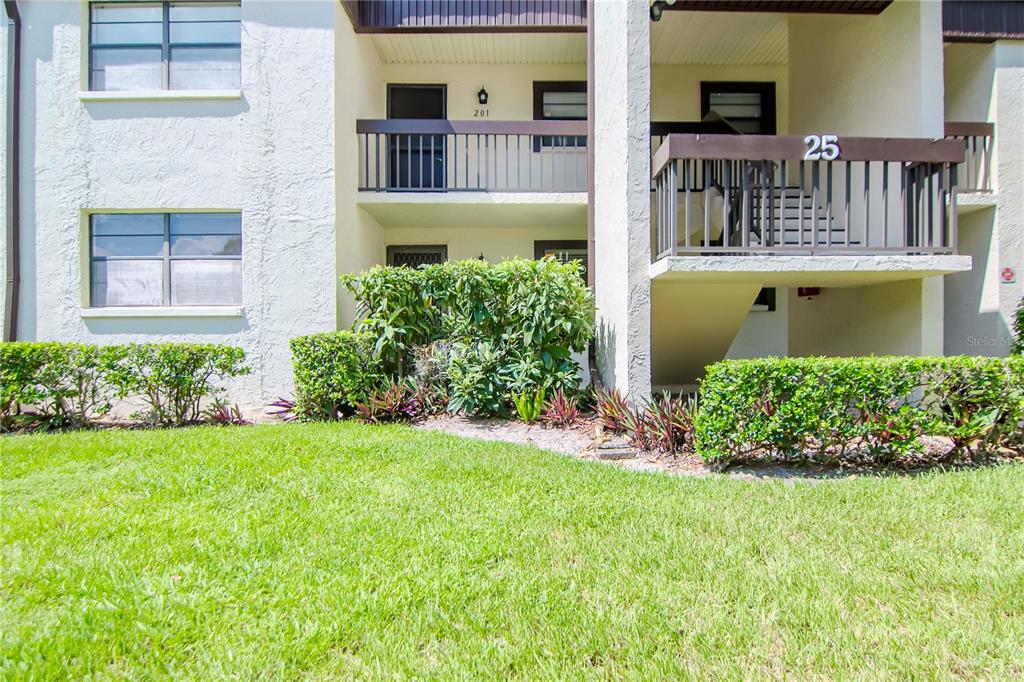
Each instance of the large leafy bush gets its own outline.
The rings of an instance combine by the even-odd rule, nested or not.
[[[576,263],[561,263],[552,259],[537,260],[515,259],[496,264],[470,260],[422,267],[417,269],[376,267],[363,273],[342,277],[342,284],[354,295],[362,317],[356,328],[374,339],[373,352],[380,359],[383,371],[392,379],[403,379],[415,371],[417,349],[430,345],[444,349],[451,410],[477,414],[506,415],[513,393],[578,389],[580,370],[571,353],[584,350],[593,336],[593,302]]]
[[[383,383],[383,376],[373,348],[373,337],[368,333],[337,331],[310,335],[290,339],[296,388],[295,412],[307,419],[334,419],[340,415],[352,412],[357,404],[366,401],[369,395]]]
[[[927,358],[867,357],[863,358],[778,358],[726,361],[710,366],[701,388],[695,432],[697,450],[707,462],[726,463],[750,457],[847,459],[856,455],[889,464],[926,450],[925,436],[946,436],[953,442],[948,457],[994,452],[997,447],[1012,445],[1019,436],[1024,410],[1024,359],[1016,357],[1008,359],[969,357]]]

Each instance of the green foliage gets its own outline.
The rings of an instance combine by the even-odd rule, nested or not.
[[[370,393],[385,382],[373,349],[371,334],[346,331],[337,331],[292,338],[289,344],[292,352],[296,394],[294,412],[303,418],[317,420],[334,419],[353,410],[358,403],[366,402]]]
[[[111,407],[112,389],[104,379],[119,355],[120,346],[99,347],[82,344],[50,342],[13,342],[0,344],[0,370],[2,381],[0,389],[0,423],[5,430],[20,425],[50,428],[76,428],[86,426],[97,416],[107,413]],[[23,406],[36,409],[36,413],[29,415],[17,415]]]
[[[477,414],[502,415],[508,412],[510,394],[562,388],[571,392],[579,386],[579,368],[570,353],[585,350],[593,334],[593,302],[576,263],[560,263],[552,259],[536,260],[514,259],[495,264],[471,260],[428,266],[416,269],[376,267],[364,273],[342,277],[342,283],[355,297],[362,317],[357,329],[375,339],[373,350],[387,375],[398,380],[412,374],[417,365],[417,349],[441,342],[448,344],[448,381],[452,400],[449,408]]]
[[[0,343],[0,372],[3,376],[0,391],[0,415],[4,428],[11,428],[20,419],[15,413],[24,406],[38,411],[32,418],[35,425],[51,428],[85,427],[96,417],[109,412],[113,398],[139,397],[150,406],[155,423],[180,424],[197,421],[200,415],[199,400],[217,392],[216,380],[241,375],[249,370],[243,365],[244,353],[241,349],[227,346],[171,343],[99,346],[84,344],[49,342]]]
[[[449,373],[450,400],[448,406],[449,411],[453,413],[464,412],[471,415],[490,416],[504,416],[508,414],[507,396],[509,383],[501,354],[489,342],[480,342],[472,344],[461,343],[453,345]]]
[[[244,363],[245,353],[240,347],[213,344],[164,343],[122,345],[106,377],[120,397],[138,396],[150,409],[148,417],[153,423],[168,426],[178,426],[198,422],[201,416],[200,402],[204,398],[215,395],[223,389],[216,385],[218,381],[247,374],[250,370]]]
[[[520,393],[512,393],[512,400],[520,419],[525,423],[530,423],[535,421],[541,416],[545,403],[545,393],[542,388],[538,388],[532,391],[524,391]]]
[[[1024,354],[1024,296],[1019,303],[1016,311],[1014,324],[1015,340],[1011,352],[1017,354]]]
[[[1019,431],[1024,411],[1024,362],[1014,359],[961,357],[935,358],[865,357],[861,358],[792,358],[724,361],[711,366],[701,387],[700,404],[695,424],[697,450],[707,462],[726,463],[750,456],[761,456],[802,459],[808,456],[834,460],[866,456],[879,463],[895,463],[925,452],[924,435],[950,437],[953,446],[945,456],[987,454],[1008,443]]]

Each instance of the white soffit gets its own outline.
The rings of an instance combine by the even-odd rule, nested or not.
[[[788,60],[788,26],[787,15],[782,13],[709,12],[666,11],[659,22],[652,23],[651,51],[653,64],[741,65],[768,64],[785,64]]]
[[[581,33],[466,33],[457,34],[373,34],[372,39],[382,64],[584,64],[586,57],[586,35]]]

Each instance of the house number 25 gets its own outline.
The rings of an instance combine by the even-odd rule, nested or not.
[[[832,161],[839,158],[841,151],[837,135],[809,135],[803,139],[808,148],[804,155],[804,160],[814,161],[821,160]]]

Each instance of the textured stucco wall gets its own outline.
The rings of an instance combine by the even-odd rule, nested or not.
[[[252,408],[292,389],[288,339],[295,335],[336,328],[334,101],[335,57],[334,28],[338,7],[332,0],[288,1],[242,2],[241,98],[230,100],[81,101],[84,13],[80,2],[21,3],[27,26],[25,64],[25,240],[21,338],[109,343],[165,339],[228,343],[242,346],[255,372],[232,386],[231,397]],[[243,216],[243,318],[82,319],[84,211],[90,209],[239,209]]]
[[[6,170],[8,161],[7,136],[7,86],[8,82],[7,63],[7,26],[8,20],[3,3],[0,3],[0,94],[0,126],[0,160],[0,215],[6,227],[7,195],[7,174]],[[6,232],[0,239],[0,301],[6,294]],[[0,304],[0,330],[5,327],[6,306]]]
[[[866,287],[824,288],[820,295],[810,299],[797,297],[797,289],[790,289],[789,312],[789,354],[795,356],[825,355],[840,356],[875,354],[916,355],[932,351],[922,347],[922,315],[928,309],[927,280],[912,280]]]
[[[646,2],[601,2],[591,5],[594,26],[595,158],[595,249],[598,363],[605,385],[618,387],[633,400],[649,396],[651,383],[651,287],[648,272],[650,260],[650,159],[649,144],[650,98],[650,21]]]
[[[920,137],[941,137],[943,133],[943,99],[941,21],[941,2],[902,0],[893,3],[878,16],[794,14],[789,17],[789,129],[792,134],[829,133],[844,135]]]
[[[788,352],[788,322],[789,290],[785,287],[776,287],[776,309],[772,311],[759,310],[749,312],[725,355],[728,359],[751,358],[770,356],[785,356]]]
[[[992,164],[994,193],[990,198],[992,207],[962,215],[959,224],[960,252],[973,256],[975,265],[971,272],[948,277],[945,283],[946,317],[944,333],[946,353],[1001,355],[1008,353],[1011,341],[1014,311],[1024,292],[1024,126],[1024,41],[999,41],[983,45],[947,45],[944,54],[946,118],[955,121],[989,121],[996,124]],[[1016,283],[1002,283],[1000,271],[1007,266],[1017,271]]]

